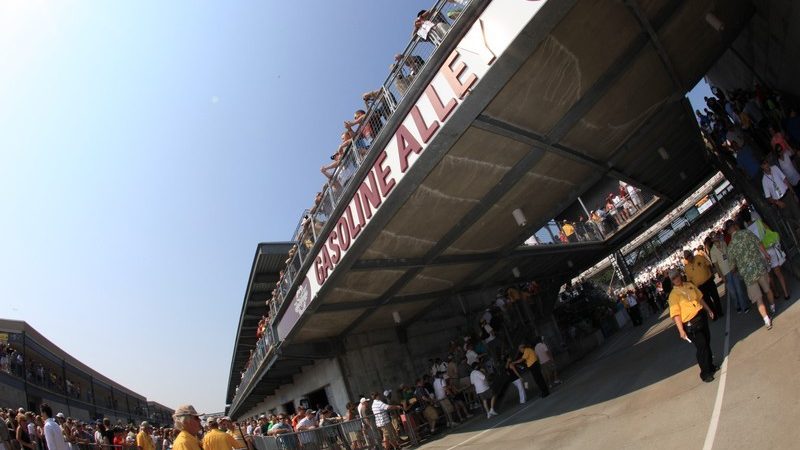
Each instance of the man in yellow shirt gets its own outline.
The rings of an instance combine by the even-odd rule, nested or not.
[[[549,389],[541,371],[541,365],[536,355],[534,348],[524,344],[520,344],[518,348],[519,352],[516,360],[511,363],[515,365],[524,363],[525,369],[523,373],[530,373],[539,388],[542,398],[546,397],[550,394]]]
[[[240,445],[236,439],[231,435],[220,430],[219,425],[216,418],[211,417],[206,420],[207,425],[209,429],[208,433],[203,437],[202,446],[203,450],[230,450],[240,448]]]
[[[181,431],[175,439],[173,443],[173,450],[201,450],[200,442],[196,436],[202,427],[199,415],[193,406],[189,405],[183,405],[176,409],[173,415],[174,425],[175,429]]]
[[[136,437],[136,443],[138,450],[155,450],[155,448],[151,437],[152,427],[145,421],[140,424],[140,428],[138,433]]]
[[[685,262],[684,263],[687,281],[695,285],[700,291],[707,302],[715,313],[714,320],[724,316],[718,291],[713,275],[713,266],[706,256],[702,254],[695,255],[692,250],[688,249],[684,251]]]
[[[673,287],[668,299],[670,316],[673,320],[679,333],[680,338],[690,342],[696,347],[696,357],[701,370],[700,377],[705,382],[710,382],[714,380],[713,374],[718,369],[713,364],[713,359],[710,344],[710,333],[707,317],[714,318],[714,313],[705,301],[699,289],[690,282],[684,282],[679,271],[673,269],[669,274]]]

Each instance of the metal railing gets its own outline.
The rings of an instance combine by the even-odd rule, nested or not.
[[[618,197],[618,202],[614,202],[609,208],[600,208],[590,211],[590,216],[582,220],[572,221],[551,219],[526,242],[527,245],[580,243],[591,242],[601,242],[609,238],[626,225],[638,217],[639,213],[650,207],[658,198],[647,192],[636,189],[633,194],[628,194]]]
[[[382,435],[375,422],[374,417],[369,417],[362,419],[351,420],[302,431],[278,434],[273,436],[252,436],[252,442],[257,450],[287,450],[291,449],[318,450],[328,449],[335,450],[377,449],[382,448]]]
[[[312,250],[348,187],[362,164],[376,151],[373,144],[406,95],[433,54],[469,5],[476,0],[437,0],[433,7],[428,10],[427,20],[423,21],[402,54],[396,55],[390,73],[378,89],[364,94],[365,110],[348,123],[348,134],[344,136],[342,150],[333,156],[334,162],[330,165],[331,175],[316,198],[314,205],[301,219],[295,231],[296,250],[292,255],[283,276],[276,285],[276,295],[270,300],[271,318],[269,329],[277,318],[277,314],[300,273],[300,269],[309,257],[314,257]],[[249,379],[246,375],[242,381]],[[240,383],[240,387],[248,384]]]
[[[274,332],[271,327],[267,327],[264,332],[264,335],[257,341],[255,349],[244,371],[240,382],[236,389],[232,404],[236,403],[244,393],[244,387],[248,386],[253,377],[264,360],[268,358],[271,354],[276,342]]]

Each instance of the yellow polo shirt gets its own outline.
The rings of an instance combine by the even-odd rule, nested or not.
[[[565,235],[567,236],[571,236],[575,231],[574,227],[570,224],[566,223],[562,225],[562,231],[563,229]]]
[[[223,432],[218,429],[211,429],[203,438],[202,444],[203,450],[228,450],[241,448],[240,444],[234,437],[227,433]]]
[[[200,442],[197,437],[185,431],[181,431],[178,436],[173,443],[173,450],[201,450]]]
[[[137,434],[136,439],[136,445],[143,450],[155,450],[153,442],[151,436],[146,433],[146,432],[142,430]]]
[[[525,347],[522,354],[522,359],[524,360],[527,367],[531,367],[537,360],[536,354],[533,348],[529,347]]]
[[[685,282],[680,286],[674,286],[668,298],[670,317],[680,316],[682,322],[685,323],[694,318],[703,307],[701,302],[702,294],[691,282]]]
[[[704,255],[696,255],[691,262],[685,260],[685,271],[687,280],[697,286],[702,284],[709,280],[712,276],[711,268],[712,268],[710,261]]]

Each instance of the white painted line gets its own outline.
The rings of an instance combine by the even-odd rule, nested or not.
[[[711,418],[704,445],[702,450],[711,450],[713,446],[718,426],[721,410],[727,376],[728,357],[730,336],[730,319],[732,314],[730,308],[730,297],[728,295],[726,309],[728,311],[726,323],[723,353],[723,362],[720,369],[720,375],[716,398]]]
[[[535,400],[528,402],[525,406],[518,411],[511,415],[498,422],[489,428],[459,443],[445,450],[452,450],[473,440],[481,436],[491,430],[502,425],[512,419],[512,418],[525,411],[532,406],[536,404]],[[552,398],[553,394],[552,394],[547,398]],[[568,380],[562,380],[565,382]]]

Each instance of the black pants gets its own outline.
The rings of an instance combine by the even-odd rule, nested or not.
[[[715,319],[724,315],[722,308],[722,305],[716,285],[714,281],[713,275],[711,278],[699,286],[697,287],[702,293],[704,298],[714,313]]]
[[[629,307],[628,312],[632,322],[634,326],[642,325],[643,321],[639,304]]]
[[[701,379],[713,375],[714,371],[713,360],[710,344],[711,337],[706,313],[704,310],[699,312],[695,319],[690,323],[683,324],[687,335],[696,348],[696,356],[698,364],[701,370]]]
[[[533,365],[528,368],[528,372],[530,373],[539,389],[543,397],[549,395],[549,389],[541,371],[541,363],[537,360]]]

